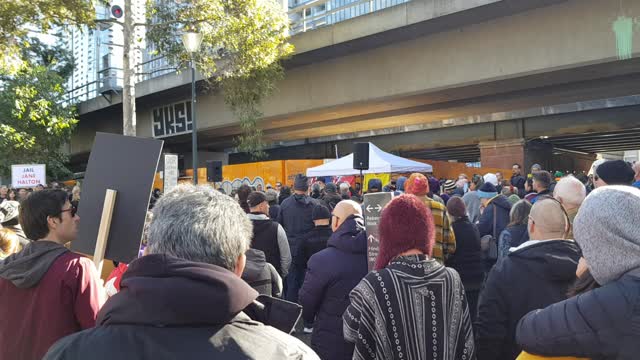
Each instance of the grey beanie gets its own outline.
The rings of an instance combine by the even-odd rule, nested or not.
[[[273,189],[268,189],[265,193],[266,198],[268,202],[272,202],[277,201],[278,195],[278,193]]]
[[[640,189],[628,186],[605,186],[596,189],[587,197],[581,206],[574,222],[574,234],[575,240],[582,249],[583,256],[587,261],[590,271],[594,278],[601,286],[616,280],[629,271],[640,267],[640,228],[634,219],[640,219]]]

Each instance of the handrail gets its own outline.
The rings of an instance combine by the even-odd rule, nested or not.
[[[328,3],[329,2],[334,1],[332,0],[312,0],[292,8],[288,11],[289,16],[290,15],[294,14],[302,10],[305,10],[311,8]]]
[[[292,35],[314,29],[321,26],[326,26],[394,6],[411,1],[412,0],[354,0],[335,8],[330,8],[332,4],[335,4],[336,0],[312,0],[294,7],[288,12],[291,22],[290,31]],[[314,9],[319,9],[315,14]],[[349,11],[349,15],[344,13]]]

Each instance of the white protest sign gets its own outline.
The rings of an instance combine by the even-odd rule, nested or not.
[[[164,157],[164,194],[177,186],[178,180],[178,155],[174,154],[165,154]]]
[[[46,185],[46,165],[42,164],[24,164],[20,165],[12,165],[12,188],[32,188],[40,184]]]

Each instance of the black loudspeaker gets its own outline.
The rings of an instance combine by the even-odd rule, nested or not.
[[[222,173],[222,161],[212,160],[207,160],[206,162],[207,174],[207,181],[210,182],[220,182],[223,180]]]
[[[353,162],[353,168],[359,170],[369,170],[369,143],[354,143]]]

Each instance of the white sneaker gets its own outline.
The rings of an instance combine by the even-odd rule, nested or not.
[[[309,328],[305,327],[303,329],[303,333],[306,334],[312,334],[313,330],[313,328]]]

